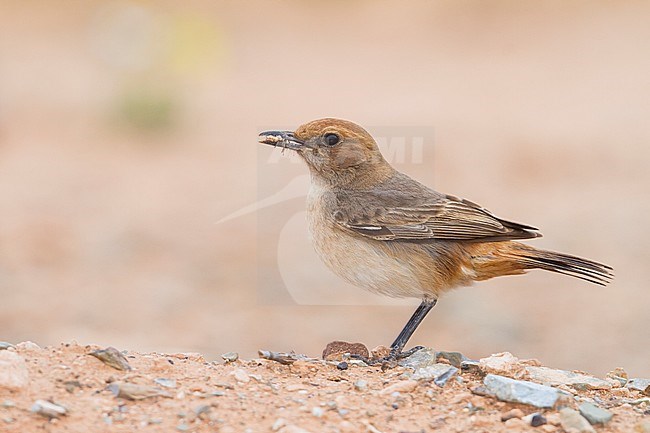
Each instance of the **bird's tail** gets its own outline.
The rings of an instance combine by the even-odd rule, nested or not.
[[[609,283],[613,277],[613,269],[609,266],[593,261],[566,254],[537,249],[518,242],[498,242],[493,244],[489,252],[490,260],[485,255],[475,256],[473,261],[477,272],[478,279],[485,279],[500,275],[518,274],[530,269],[541,269],[574,277],[603,286]],[[482,244],[487,246],[490,244]]]

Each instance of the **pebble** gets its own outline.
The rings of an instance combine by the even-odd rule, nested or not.
[[[39,350],[41,349],[39,345],[31,341],[24,341],[26,342],[21,342],[15,345],[18,350],[25,351],[32,351]]]
[[[560,412],[560,420],[562,428],[567,432],[574,431],[581,433],[595,433],[594,429],[589,422],[578,412],[572,409],[565,407]]]
[[[286,425],[286,420],[283,418],[279,418],[277,419],[276,419],[271,428],[274,432],[278,431],[278,430]]]
[[[177,383],[175,379],[157,378],[153,380],[155,381],[154,382],[164,387],[169,388],[176,388],[177,384]]]
[[[460,352],[451,352],[441,351],[436,353],[436,360],[444,359],[448,361],[451,365],[457,368],[461,368],[461,366],[465,361],[471,361]]]
[[[534,413],[526,416],[521,419],[527,424],[533,427],[538,427],[543,425],[547,423],[547,420],[542,414],[538,413]]]
[[[515,418],[523,418],[525,414],[524,413],[521,409],[516,408],[511,410],[510,410],[501,414],[501,421],[504,422],[510,419]]]
[[[6,342],[0,341],[0,350],[6,350],[10,348],[14,348],[15,346],[10,343]]]
[[[613,370],[607,373],[606,377],[612,379],[616,381],[621,385],[619,386],[624,386],[626,385],[629,378],[627,373],[623,368],[619,367],[618,367]]]
[[[389,395],[395,392],[410,392],[414,390],[418,386],[418,382],[414,380],[404,380],[395,383],[385,388],[380,391],[380,395]]]
[[[501,376],[492,374],[488,374],[484,379],[484,384],[490,393],[496,396],[499,400],[518,403],[528,404],[536,407],[545,408],[553,407],[559,397],[559,393],[556,389],[546,386],[537,384],[532,382],[516,380]]]
[[[243,383],[247,383],[250,381],[250,377],[248,373],[243,369],[240,368],[235,370],[231,373],[237,381]]]
[[[223,354],[222,353],[221,358],[227,363],[229,363],[237,361],[239,358],[239,354],[236,352],[228,352]]]
[[[32,406],[30,410],[32,412],[47,418],[58,418],[67,414],[67,409],[60,405],[44,400],[37,400]]]
[[[504,422],[504,425],[511,429],[515,430],[516,431],[521,431],[525,428],[526,424],[522,419],[516,418],[511,418]]]
[[[612,388],[612,383],[589,375],[562,370],[553,369],[546,367],[528,366],[526,370],[530,379],[537,382],[552,386],[565,385],[572,387],[579,390],[608,390]]]
[[[348,368],[348,363],[344,361],[337,363],[337,369],[342,370],[347,370]]]
[[[626,386],[630,389],[638,391],[645,395],[650,396],[650,379],[636,378],[632,378],[634,379],[630,379]]]
[[[440,375],[434,379],[434,383],[441,388],[445,386],[449,379],[453,377],[459,370],[459,369],[455,367],[452,367],[449,369],[444,373]]]
[[[324,409],[320,407],[313,407],[311,412],[313,416],[318,417],[318,418],[322,417],[324,413]]]
[[[125,356],[121,352],[116,349],[112,347],[109,347],[105,349],[99,349],[94,351],[88,354],[98,359],[107,365],[115,369],[123,371],[129,371],[133,369],[129,364]]]
[[[113,382],[106,388],[110,391],[118,398],[123,398],[129,400],[140,400],[148,398],[160,396],[170,398],[172,397],[166,392],[150,386],[141,385],[122,382]]]
[[[25,387],[29,382],[29,373],[24,358],[15,352],[7,350],[0,351],[0,388],[17,389]]]
[[[579,405],[579,410],[580,414],[589,421],[589,423],[593,425],[598,424],[605,424],[611,420],[613,416],[611,412],[596,406],[593,403],[585,402]]]
[[[424,367],[417,368],[410,378],[414,380],[422,380],[433,379],[435,383],[441,387],[445,385],[448,380],[456,374],[460,370],[448,364],[437,363],[432,365],[428,365]]]
[[[360,380],[355,381],[354,386],[354,388],[358,391],[363,391],[367,390],[368,386],[368,382],[360,379]]]
[[[195,416],[199,418],[200,419],[205,420],[209,419],[209,416],[212,409],[212,405],[200,405],[195,408],[194,411]]]
[[[370,354],[366,346],[361,343],[352,343],[341,341],[335,341],[327,344],[326,348],[322,351],[322,359],[327,360],[343,360],[343,357],[348,354],[361,356],[363,358],[368,358]]]
[[[410,368],[416,371],[419,369],[428,367],[437,364],[437,359],[435,350],[431,348],[426,348],[415,352],[415,353],[399,362],[399,365],[406,368]]]
[[[508,352],[504,352],[502,353],[494,354],[489,357],[480,359],[479,362],[479,367],[484,373],[493,374],[517,378],[520,378],[524,376],[526,372],[525,366],[521,365],[518,359]]]

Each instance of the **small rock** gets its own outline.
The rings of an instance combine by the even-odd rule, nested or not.
[[[624,386],[626,385],[629,378],[627,373],[623,368],[619,367],[617,367],[617,368],[607,373],[606,377],[610,379],[612,379],[616,381],[621,385],[619,386]]]
[[[140,400],[153,397],[162,397],[171,398],[171,395],[164,391],[150,386],[140,385],[123,382],[113,382],[106,388],[110,391],[118,398],[123,398],[129,400]]]
[[[543,425],[547,423],[546,419],[542,414],[538,413],[534,413],[526,416],[521,419],[527,424],[533,427],[538,427]]]
[[[474,372],[478,373],[480,370],[480,365],[479,361],[471,360],[466,360],[462,362],[461,363],[461,370],[468,372]]]
[[[584,374],[561,370],[552,369],[547,367],[542,367],[530,366],[525,368],[530,379],[537,382],[552,386],[565,385],[572,387],[579,390],[608,390],[612,388],[612,384],[608,381]]]
[[[520,378],[524,376],[526,371],[525,366],[520,363],[519,359],[515,357],[509,352],[504,352],[502,353],[494,354],[489,357],[480,359],[479,362],[479,368],[486,373],[499,375],[516,378]]]
[[[511,410],[510,410],[501,414],[501,421],[504,422],[510,419],[515,418],[523,418],[525,414],[524,413],[521,409],[516,408]]]
[[[239,382],[243,383],[247,383],[250,381],[250,377],[248,373],[243,369],[240,368],[235,370],[231,373],[235,379]]]
[[[34,351],[39,350],[41,349],[39,345],[31,341],[24,341],[26,342],[21,342],[15,345],[16,349],[20,350],[21,351]]]
[[[630,389],[638,391],[645,395],[650,396],[650,379],[636,378],[632,378],[634,379],[630,379],[626,386]]]
[[[461,368],[463,363],[470,360],[461,353],[459,352],[451,352],[441,351],[436,353],[436,359],[437,361],[441,359],[447,360],[451,365],[457,368]]]
[[[279,352],[275,352],[263,350],[258,350],[258,354],[261,358],[271,360],[279,363],[285,365],[290,365],[299,360],[306,360],[310,358],[302,354]]]
[[[380,345],[378,346],[377,346],[371,350],[371,355],[373,359],[380,359],[388,357],[390,354],[390,348],[386,346]]]
[[[10,343],[6,342],[4,342],[0,341],[0,350],[6,350],[10,348],[14,348],[15,346]]]
[[[422,380],[433,379],[437,386],[443,387],[449,379],[455,375],[460,370],[448,364],[438,363],[416,369],[414,373],[411,375],[411,379],[418,380]]]
[[[67,409],[60,405],[44,400],[37,400],[32,406],[30,410],[34,413],[50,419],[54,418],[58,418],[67,414]]]
[[[67,381],[63,382],[64,387],[66,391],[70,393],[74,393],[77,389],[82,389],[82,385],[79,381],[75,380],[71,380],[73,381]]]
[[[278,431],[278,430],[286,425],[286,420],[282,418],[277,418],[279,419],[276,419],[271,428],[273,432]]]
[[[132,369],[124,355],[119,351],[112,347],[107,347],[109,348],[96,350],[88,354],[98,359],[107,365],[115,369],[123,371],[128,371]]]
[[[236,352],[228,352],[221,355],[222,359],[227,363],[231,363],[237,361],[239,358],[239,354]]]
[[[200,405],[194,409],[194,415],[200,419],[205,420],[209,419],[209,415],[212,409],[212,405]]]
[[[532,382],[516,380],[497,375],[489,374],[484,378],[484,384],[490,393],[496,396],[499,400],[511,402],[527,404],[542,408],[548,408],[553,407],[559,397],[559,393],[556,389],[546,386],[537,384]]]
[[[311,412],[313,416],[318,417],[318,418],[322,417],[324,413],[324,409],[320,407],[313,407]]]
[[[512,418],[504,422],[505,426],[516,431],[521,431],[525,428],[526,424],[522,419],[516,418]]]
[[[25,387],[29,382],[29,373],[24,358],[15,352],[7,350],[0,351],[0,388],[17,389]]]
[[[589,421],[589,423],[593,425],[598,424],[604,425],[612,419],[613,415],[612,413],[604,409],[598,407],[588,402],[583,402],[585,403],[580,404],[579,409],[580,414]]]
[[[418,386],[418,382],[414,380],[404,380],[395,383],[387,387],[380,391],[380,395],[389,395],[395,392],[411,392]]]
[[[169,388],[176,388],[177,384],[177,382],[175,379],[157,378],[153,380],[155,381],[154,382],[164,387]]]
[[[369,358],[369,352],[366,346],[361,343],[352,343],[341,341],[335,341],[327,344],[326,348],[322,351],[322,359],[332,361],[336,360],[341,361],[346,354],[355,355],[365,358]]]
[[[561,424],[561,420],[559,414],[560,413],[548,413],[546,416],[547,419],[547,423],[554,426],[560,426]]]
[[[416,371],[419,369],[428,367],[437,364],[437,359],[435,350],[431,348],[425,348],[415,352],[410,356],[406,358],[401,360],[398,364],[403,367],[412,369]]]
[[[589,422],[578,412],[565,406],[560,412],[560,419],[561,425],[564,430],[568,432],[575,431],[582,433],[595,433],[595,431]]]
[[[445,372],[434,379],[434,383],[441,388],[444,387],[448,380],[451,378],[459,371],[458,368],[452,366],[452,367]]]
[[[337,369],[342,370],[347,370],[348,368],[348,363],[344,361],[337,363]]]
[[[363,391],[367,390],[368,386],[368,382],[364,380],[356,380],[354,384],[354,388],[358,391]]]

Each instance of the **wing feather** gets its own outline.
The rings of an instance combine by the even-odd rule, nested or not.
[[[344,216],[339,211],[336,220],[343,228],[374,239],[388,241],[397,240],[417,242],[430,242],[438,240],[490,241],[533,238],[542,236],[534,227],[501,219],[475,203],[451,196],[445,196],[430,203],[419,204],[415,206],[381,207],[365,208],[360,214]]]

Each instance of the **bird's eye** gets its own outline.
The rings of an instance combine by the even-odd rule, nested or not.
[[[324,139],[325,143],[329,146],[333,146],[340,142],[340,139],[338,135],[333,133],[328,133],[324,135]]]

